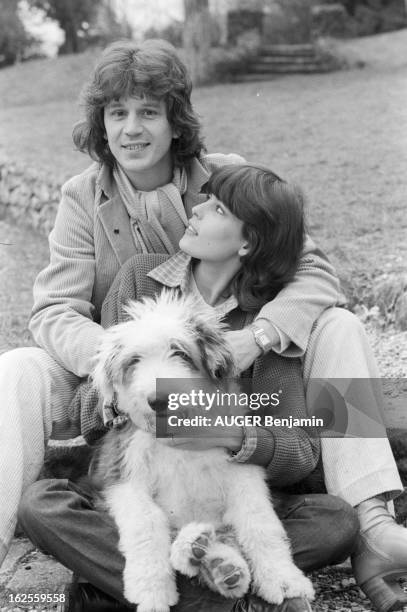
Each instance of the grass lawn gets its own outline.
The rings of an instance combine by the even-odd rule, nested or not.
[[[405,173],[407,157],[407,67],[400,66],[390,70],[369,68],[322,75],[281,77],[265,83],[230,84],[199,88],[194,93],[195,105],[202,119],[208,151],[239,152],[248,159],[268,164],[279,174],[300,184],[308,196],[309,230],[319,246],[325,250],[337,267],[340,274],[361,290],[383,271],[404,271],[407,252],[405,202]],[[61,180],[82,170],[89,162],[84,155],[74,151],[70,136],[72,126],[80,112],[76,101],[82,83],[94,61],[93,53],[52,60],[39,60],[0,71],[0,154],[46,171]]]

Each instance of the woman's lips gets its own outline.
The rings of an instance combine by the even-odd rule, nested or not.
[[[196,236],[197,234],[197,232],[194,227],[190,224],[189,224],[186,229],[186,232],[190,234]]]

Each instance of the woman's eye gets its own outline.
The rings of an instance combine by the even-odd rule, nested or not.
[[[219,205],[217,205],[216,208],[216,212],[222,215],[224,215],[224,211],[222,207]]]

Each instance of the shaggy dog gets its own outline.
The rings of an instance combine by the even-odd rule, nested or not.
[[[156,379],[204,378],[219,386],[219,381],[234,374],[233,361],[223,333],[224,328],[210,309],[199,307],[192,298],[181,298],[167,292],[156,299],[132,303],[125,308],[130,320],[107,329],[92,379],[107,404],[116,399],[118,408],[128,419],[126,425],[108,432],[92,465],[92,476],[117,524],[120,549],[124,556],[124,594],[129,602],[138,604],[138,612],[167,612],[178,600],[174,570],[191,577],[199,576],[209,587],[227,597],[241,597],[252,586],[253,591],[270,603],[281,603],[284,598],[303,596],[312,599],[314,594],[312,584],[294,564],[286,534],[272,506],[263,468],[253,465],[233,462],[225,449],[219,447],[209,450],[181,450],[173,446],[173,440],[155,438],[156,415],[166,398],[156,396]]]

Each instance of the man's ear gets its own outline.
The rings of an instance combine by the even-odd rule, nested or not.
[[[245,242],[240,248],[238,252],[238,255],[241,257],[246,256],[248,253],[250,249],[249,243],[247,242]]]

